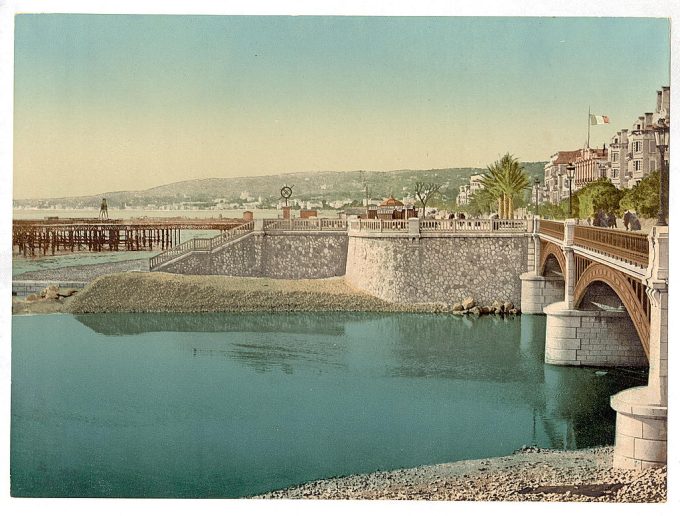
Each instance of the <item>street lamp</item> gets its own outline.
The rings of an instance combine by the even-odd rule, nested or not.
[[[669,144],[669,137],[670,135],[669,126],[664,118],[657,120],[657,124],[653,126],[656,146],[659,151],[661,164],[659,174],[660,185],[659,186],[659,208],[657,225],[662,226],[666,226],[667,224],[666,219],[664,197],[664,174],[666,167],[664,156]]]
[[[538,178],[534,178],[535,202],[535,215],[538,215],[538,197],[540,181]]]
[[[573,217],[572,202],[572,182],[574,178],[575,168],[576,168],[572,161],[566,167],[567,171],[567,175],[569,187],[569,218]]]

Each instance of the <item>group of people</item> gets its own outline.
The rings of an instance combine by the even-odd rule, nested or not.
[[[599,209],[593,217],[587,220],[588,224],[596,227],[615,228],[617,227],[617,218],[613,211],[611,211],[607,214],[603,209]],[[641,224],[639,219],[636,214],[626,210],[623,219],[624,228],[628,231],[641,230]]]

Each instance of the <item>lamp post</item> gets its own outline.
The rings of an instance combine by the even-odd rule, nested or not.
[[[656,146],[659,151],[660,157],[659,184],[659,205],[657,226],[667,226],[664,200],[665,196],[664,181],[664,175],[666,167],[665,160],[665,152],[668,148],[670,135],[669,126],[664,118],[657,120],[657,124],[653,126]]]
[[[538,197],[540,181],[538,178],[534,178],[535,202],[535,214],[537,217],[538,213]]]
[[[575,166],[572,161],[566,167],[567,171],[567,175],[569,188],[569,218],[573,217],[572,202],[572,182],[574,178],[575,170]]]

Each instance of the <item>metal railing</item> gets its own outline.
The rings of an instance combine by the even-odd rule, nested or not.
[[[649,243],[647,235],[594,227],[575,225],[574,230],[574,245],[641,267],[646,268],[649,262]],[[542,226],[545,221],[540,221]]]
[[[555,221],[540,219],[539,224],[539,234],[541,234],[555,238],[559,240],[564,240],[564,222]]]
[[[153,270],[164,263],[186,254],[193,252],[209,252],[225,244],[249,233],[253,232],[254,223],[251,221],[234,228],[223,232],[212,238],[194,238],[178,245],[160,254],[150,258],[149,262],[150,270]]]
[[[343,219],[305,219],[299,218],[297,219],[265,219],[263,222],[263,228],[265,232],[269,230],[272,231],[347,231],[347,221]]]

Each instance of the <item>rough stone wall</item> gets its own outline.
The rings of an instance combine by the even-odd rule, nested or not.
[[[348,238],[346,234],[289,234],[250,234],[211,253],[192,253],[161,267],[160,271],[182,274],[218,275],[261,277],[288,279],[309,279],[341,276],[345,274]]]
[[[566,310],[563,301],[549,306],[545,310],[547,317],[546,325],[545,358],[546,363],[560,365],[593,366],[644,366],[648,363],[635,328],[628,314],[624,312]]]
[[[346,281],[351,285],[387,301],[400,302],[441,302],[452,304],[472,295],[479,304],[491,304],[494,300],[509,301],[519,305],[521,296],[520,275],[528,271],[528,242],[530,237],[520,235],[509,237],[492,236],[484,237],[449,237],[441,238],[425,237],[413,240],[409,238],[377,238],[350,236],[347,260]]]
[[[262,256],[262,268],[261,275],[265,277],[285,279],[310,279],[343,276],[345,273],[348,243],[348,234],[298,234],[265,235]]]

